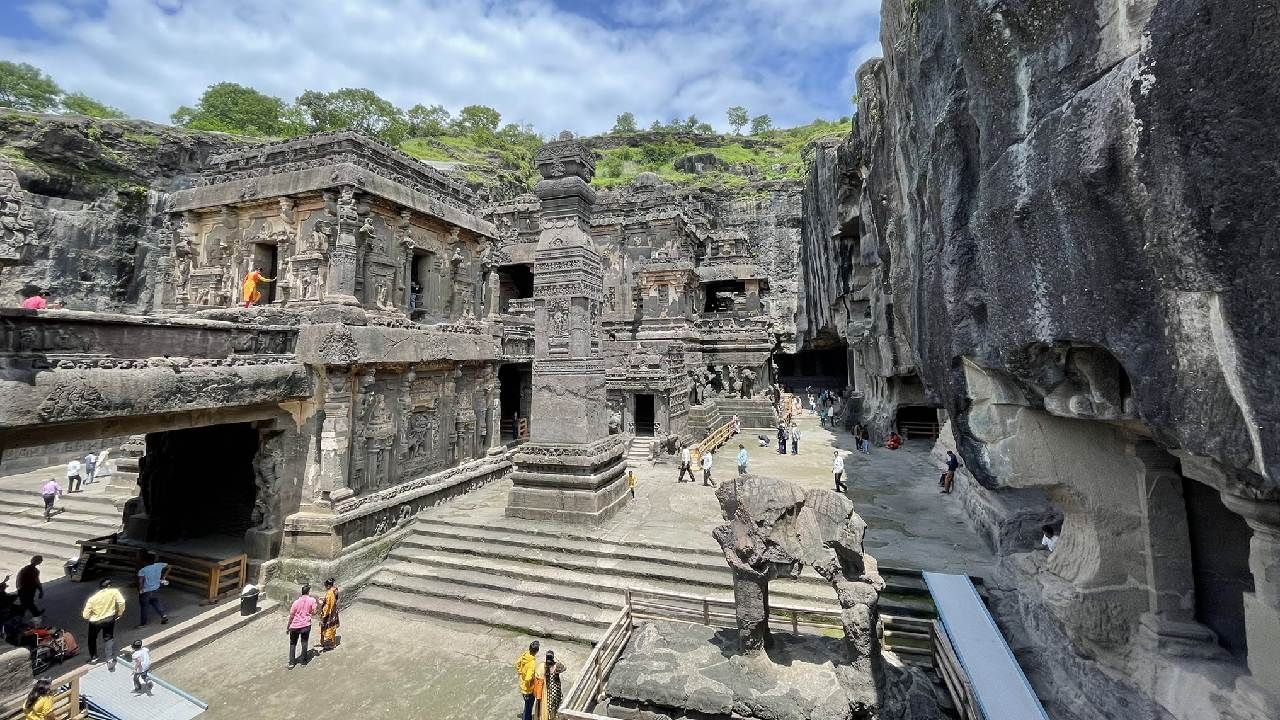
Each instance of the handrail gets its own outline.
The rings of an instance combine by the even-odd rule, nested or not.
[[[54,705],[53,712],[48,716],[48,720],[80,720],[86,716],[80,700],[80,678],[90,670],[90,666],[82,666],[54,680],[52,687],[56,689],[53,695]],[[14,696],[0,704],[0,720],[16,720],[24,715],[22,706],[26,699],[27,691]]]
[[[709,433],[704,439],[693,446],[691,453],[691,463],[696,466],[700,462],[702,454],[709,451],[713,452],[728,441],[733,434],[732,430],[733,420],[731,419]]]
[[[237,593],[247,580],[248,558],[244,553],[220,559],[209,559],[119,542],[119,532],[113,534],[76,542],[81,548],[78,572],[73,579],[80,580],[93,565],[132,573],[145,554],[153,554],[171,566],[169,580],[174,585],[203,595],[208,604]]]

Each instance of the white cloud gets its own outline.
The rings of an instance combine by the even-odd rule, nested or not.
[[[532,122],[541,132],[606,130],[620,111],[632,110],[642,122],[692,114],[723,128],[725,107],[740,103],[785,125],[847,114],[847,62],[876,41],[879,0],[739,0],[733,4],[703,0],[629,0],[601,14],[603,22],[566,11],[547,0],[382,0],[378,3],[356,0],[108,0],[93,6],[79,0],[41,0],[26,5],[31,21],[46,34],[40,39],[0,37],[0,58],[30,62],[45,69],[68,90],[82,91],[138,116],[163,122],[178,105],[191,104],[212,82],[235,81],[290,100],[305,90],[369,87],[399,105],[439,103],[453,109],[473,103],[495,106],[508,121]]]

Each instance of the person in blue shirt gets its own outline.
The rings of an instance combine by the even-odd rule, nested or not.
[[[736,458],[739,475],[746,475],[749,458],[744,445],[740,444]]]
[[[144,627],[148,621],[148,609],[149,605],[161,618],[161,624],[166,624],[169,619],[160,602],[158,592],[162,585],[167,585],[170,568],[168,564],[159,561],[156,555],[150,554],[148,564],[138,570],[138,584],[140,615],[140,623],[137,627]]]

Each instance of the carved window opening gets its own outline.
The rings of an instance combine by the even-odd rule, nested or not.
[[[704,312],[730,312],[741,309],[745,309],[746,297],[746,287],[744,282],[739,280],[712,281],[705,285],[705,291]]]

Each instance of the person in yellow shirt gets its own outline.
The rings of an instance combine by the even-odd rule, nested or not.
[[[633,469],[628,469],[627,476],[627,481],[630,494],[633,499],[635,498],[635,489],[637,480]]]
[[[54,703],[51,678],[38,679],[23,705],[23,713],[22,720],[46,720],[52,715]]]
[[[257,303],[261,298],[261,293],[257,288],[260,283],[269,283],[275,280],[272,278],[268,278],[263,275],[261,267],[257,267],[247,273],[242,283],[242,293],[241,298],[246,308]]]
[[[112,587],[110,579],[105,579],[100,582],[100,589],[87,599],[81,615],[88,623],[88,644],[91,664],[99,662],[97,651],[97,641],[100,633],[104,641],[104,648],[110,669],[114,667],[116,660],[114,650],[114,632],[116,621],[125,613],[125,599],[118,589]]]
[[[518,659],[515,665],[519,680],[519,689],[524,701],[522,720],[532,720],[535,695],[535,679],[537,672],[537,657],[540,647],[539,641],[533,641],[528,648]]]

